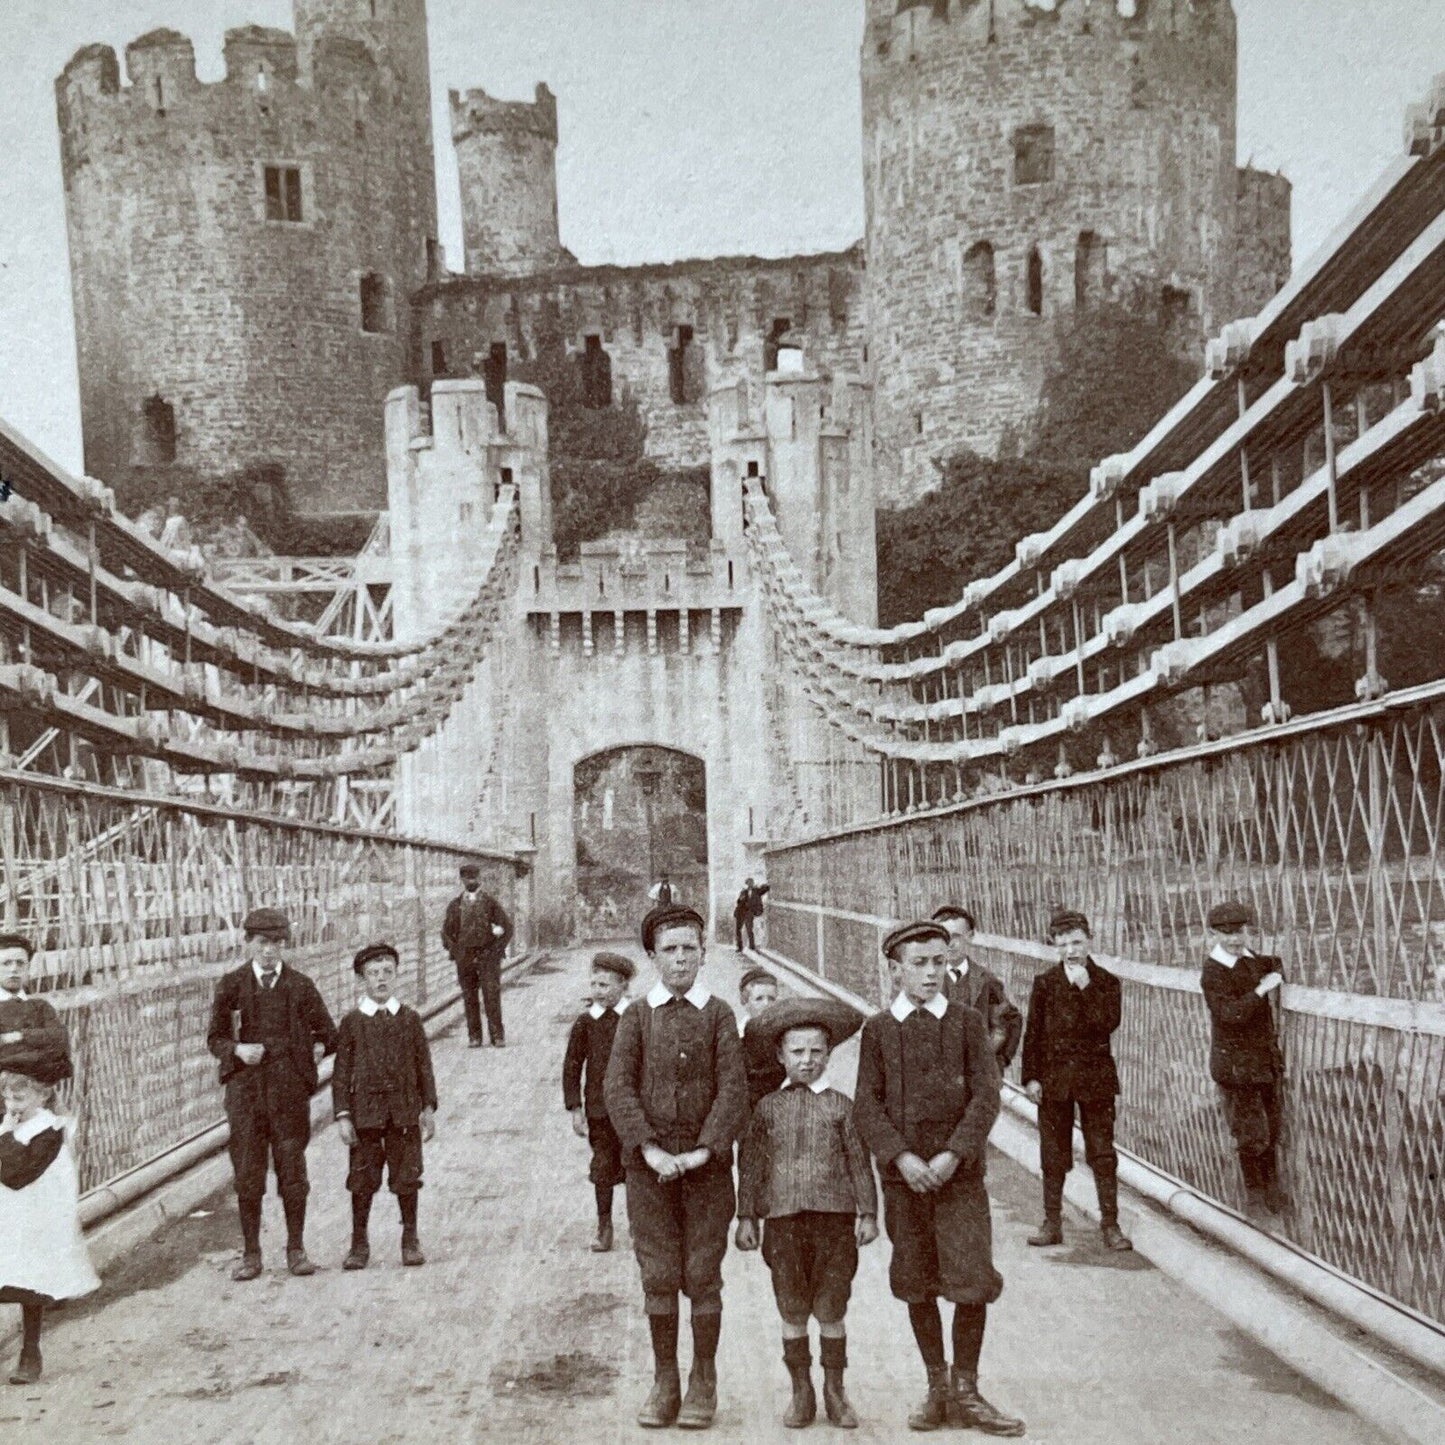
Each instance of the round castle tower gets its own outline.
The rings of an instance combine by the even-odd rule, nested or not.
[[[941,480],[937,463],[965,447],[993,455],[1008,438],[1025,439],[1060,330],[1079,311],[1113,298],[1163,317],[1185,342],[1200,339],[1234,315],[1236,71],[1236,24],[1229,0],[868,0],[862,59],[869,355],[875,374],[879,503],[886,506],[910,503]]]
[[[555,267],[573,259],[560,245],[556,169],[558,132],[556,99],[545,84],[537,85],[534,102],[499,102],[481,89],[450,92],[451,125],[460,181],[467,274],[509,277],[524,276]]]
[[[409,298],[435,263],[435,199],[424,0],[295,0],[297,35],[253,26],[231,31],[224,38],[225,77],[212,85],[198,82],[191,41],[170,29],[151,32],[126,47],[126,85],[113,49],[89,45],[74,56],[56,82],[76,323],[86,470],[104,480],[123,480],[138,469],[173,468],[178,481],[270,466],[281,468],[294,507],[309,512],[371,510],[385,505],[383,400],[409,371]]]

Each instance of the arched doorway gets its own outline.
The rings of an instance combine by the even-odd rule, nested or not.
[[[617,747],[588,756],[575,764],[573,818],[576,851],[576,930],[580,938],[634,937],[638,921],[649,906],[648,891],[665,872],[677,897],[706,914],[708,907],[707,805],[705,769],[701,758],[674,749],[648,745]]]

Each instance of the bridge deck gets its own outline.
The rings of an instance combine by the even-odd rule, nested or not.
[[[246,1287],[229,1281],[238,1233],[231,1196],[141,1251],[92,1301],[51,1316],[43,1385],[0,1393],[0,1422],[7,1440],[84,1440],[302,1442],[655,1440],[631,1423],[650,1374],[647,1335],[626,1227],[612,1256],[591,1255],[586,1153],[561,1112],[558,1079],[563,1041],[585,981],[585,955],[574,951],[536,970],[507,993],[510,1048],[468,1053],[454,1032],[434,1046],[444,1098],[421,1207],[426,1268],[402,1270],[390,1201],[377,1201],[371,1269],[361,1275],[340,1271],[349,1229],[342,1148],[330,1130],[312,1143],[313,1206],[308,1243],[324,1272],[307,1281],[279,1273],[279,1208],[268,1198],[266,1278]],[[1076,1248],[1040,1254],[1023,1243],[1038,1206],[1035,1181],[997,1154],[990,1167],[998,1256],[1008,1287],[991,1314],[983,1367],[988,1394],[1029,1421],[1029,1439],[1059,1442],[1235,1442],[1254,1439],[1333,1445],[1379,1438],[1137,1257],[1104,1256],[1094,1248],[1092,1228],[1075,1221]],[[728,1255],[719,1414],[712,1438],[737,1442],[796,1438],[778,1425],[786,1384],[767,1273],[758,1256]],[[864,1422],[858,1440],[897,1440],[921,1379],[903,1311],[886,1291],[886,1241],[865,1250],[850,1317],[850,1392]],[[735,998],[731,951],[718,949],[706,976],[715,990]],[[852,1050],[835,1064],[835,1079],[851,1089]]]

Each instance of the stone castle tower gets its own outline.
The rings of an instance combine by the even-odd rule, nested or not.
[[[875,382],[879,504],[907,503],[939,482],[936,461],[967,447],[990,455],[1029,428],[1059,333],[1077,314],[1112,298],[1161,317],[1190,352],[1225,321],[1257,310],[1289,273],[1289,183],[1236,167],[1236,28],[1230,0],[868,0],[862,56],[868,331]]]
[[[466,270],[470,275],[524,276],[553,268],[573,259],[560,246],[556,165],[558,127],[556,99],[545,84],[538,84],[534,103],[497,101],[481,89],[450,93],[451,124],[461,188]]]
[[[294,0],[295,34],[252,26],[227,32],[224,79],[211,85],[197,80],[192,42],[170,29],[151,32],[126,47],[126,85],[113,49],[93,44],[77,52],[56,82],[75,308],[86,469],[111,481],[140,468],[173,468],[178,481],[269,465],[281,467],[294,505],[306,512],[376,510],[387,494],[380,402],[412,370],[410,297],[439,266],[425,0]]]

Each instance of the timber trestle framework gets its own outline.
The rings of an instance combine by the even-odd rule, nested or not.
[[[1394,689],[1379,669],[1378,599],[1387,588],[1425,596],[1429,563],[1445,540],[1445,77],[1409,119],[1409,151],[1260,317],[1232,324],[1207,350],[1207,375],[1130,453],[1097,466],[1087,495],[1046,533],[1023,540],[1011,565],[916,623],[890,629],[856,627],[813,596],[779,536],[763,479],[748,482],[750,555],[789,668],[817,712],[877,763],[875,815],[856,809],[857,791],[816,787],[806,803],[817,834],[770,850],[769,947],[877,1004],[890,995],[878,947],[887,926],[954,900],[978,910],[982,961],[997,969],[1018,1004],[1052,954],[1038,943],[1052,905],[1077,904],[1093,919],[1098,956],[1124,980],[1119,1141],[1148,1164],[1231,1209],[1243,1205],[1243,1187],[1208,1071],[1208,1021],[1198,985],[1208,907],[1223,896],[1249,897],[1258,908],[1266,949],[1284,957],[1283,1028],[1288,1087],[1284,1159],[1293,1206],[1273,1232],[1418,1317],[1445,1328],[1445,695],[1445,648],[1425,642],[1426,676]],[[1281,683],[1280,651],[1331,626],[1360,638],[1354,702],[1295,716]],[[1267,681],[1259,717],[1244,717],[1237,688],[1248,668]]]

